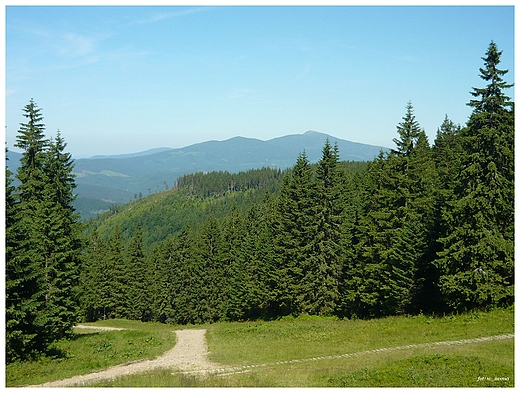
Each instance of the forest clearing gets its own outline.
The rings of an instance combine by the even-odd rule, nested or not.
[[[223,386],[312,386],[316,387],[337,386],[437,386],[514,386],[514,315],[513,308],[483,312],[475,312],[434,318],[422,315],[410,317],[389,317],[376,320],[340,320],[333,318],[302,316],[297,318],[287,317],[272,321],[228,322],[188,327],[120,320],[101,321],[77,327],[75,340],[61,342],[56,345],[58,356],[20,365],[10,365],[7,369],[7,386],[87,386],[148,387]],[[130,347],[139,347],[143,352],[130,353]]]

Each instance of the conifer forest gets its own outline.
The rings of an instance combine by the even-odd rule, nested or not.
[[[220,172],[197,173],[180,177],[172,188],[115,208],[85,223],[73,209],[75,195],[74,162],[60,133],[49,139],[45,136],[42,109],[32,100],[21,110],[25,120],[21,123],[15,146],[24,152],[17,173],[11,172],[7,161],[5,197],[6,362],[36,358],[54,342],[67,336],[78,322],[114,318],[181,324],[267,319],[304,314],[354,319],[423,313],[438,314],[506,306],[514,302],[514,103],[507,95],[506,71],[499,68],[501,52],[491,41],[479,72],[483,87],[468,88],[472,113],[465,125],[454,124],[447,115],[430,142],[414,113],[412,102],[403,103],[404,116],[396,128],[392,150],[368,162],[343,162],[337,145],[325,140],[320,161],[312,164],[303,150],[290,170],[263,168],[237,173]]]

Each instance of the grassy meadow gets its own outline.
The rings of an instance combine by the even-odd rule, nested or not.
[[[98,387],[112,386],[117,387],[375,387],[383,386],[428,387],[495,387],[514,386],[514,339],[429,347],[410,348],[384,352],[362,352],[380,348],[391,348],[406,345],[477,338],[514,332],[514,309],[509,308],[441,317],[422,316],[405,316],[368,320],[339,320],[331,318],[302,316],[297,318],[287,317],[272,321],[256,321],[237,323],[222,322],[210,325],[196,326],[206,328],[210,359],[227,367],[239,367],[236,373],[213,374],[208,376],[177,373],[171,369],[123,377],[90,385]],[[41,383],[97,370],[116,364],[144,358],[153,358],[172,348],[175,342],[174,330],[188,327],[118,320],[93,323],[98,326],[124,327],[134,330],[94,332],[78,328],[74,340],[60,342],[56,347],[56,354],[35,362],[10,364],[6,371],[6,386],[19,386]],[[345,354],[354,354],[349,357],[333,357]],[[317,357],[329,357],[321,360],[308,360]]]

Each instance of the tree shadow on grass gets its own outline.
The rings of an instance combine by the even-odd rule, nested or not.
[[[59,348],[54,344],[45,351],[44,355],[49,358],[55,360],[64,360],[68,359],[72,357],[70,353],[66,350]],[[100,332],[91,332],[87,333],[68,333],[62,340],[73,342],[71,341],[88,340],[90,337],[99,335]]]

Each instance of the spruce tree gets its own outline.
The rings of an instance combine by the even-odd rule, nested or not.
[[[344,194],[346,195],[346,201],[344,213],[343,231],[344,235],[343,242],[343,260],[340,283],[340,299],[338,312],[338,316],[343,317],[351,317],[358,314],[359,300],[358,296],[359,294],[358,289],[364,284],[363,279],[363,268],[360,242],[362,233],[361,226],[361,218],[363,214],[363,201],[366,199],[363,191],[366,191],[365,182],[367,175],[366,171],[355,173],[349,173],[346,181]]]
[[[383,315],[381,296],[380,292],[383,274],[386,268],[386,261],[385,250],[391,247],[392,234],[395,226],[395,215],[388,200],[389,194],[394,188],[391,176],[393,168],[388,168],[389,163],[386,155],[381,151],[379,155],[369,166],[361,189],[362,201],[361,212],[359,216],[357,225],[358,231],[357,235],[358,243],[356,252],[358,260],[350,265],[346,273],[345,286],[345,294],[343,300],[346,315],[350,317],[377,317]]]
[[[119,226],[116,226],[112,235],[108,242],[106,257],[106,264],[107,272],[104,278],[109,281],[110,293],[104,300],[111,311],[108,316],[112,318],[124,318],[126,314],[128,305],[128,281],[129,270],[125,260],[121,232]]]
[[[271,297],[270,275],[269,271],[272,267],[273,251],[272,237],[270,232],[269,207],[267,203],[260,205],[254,204],[249,211],[245,221],[245,227],[244,236],[242,244],[243,276],[243,287],[245,290],[244,305],[245,305],[243,318],[250,319],[258,318],[267,315]]]
[[[192,231],[190,227],[186,226],[175,238],[175,253],[172,259],[172,278],[171,289],[173,296],[172,303],[173,315],[172,320],[177,323],[185,324],[194,322],[194,305],[195,303],[194,296],[195,281],[198,280],[195,274],[196,268],[193,263],[193,252]]]
[[[176,255],[175,242],[169,237],[164,243],[154,248],[151,259],[151,269],[150,276],[152,285],[151,286],[152,314],[153,320],[165,323],[165,322],[175,320],[173,308],[172,308],[175,303],[175,298],[181,294],[173,291],[178,283],[178,278],[173,270],[175,265]]]
[[[460,160],[463,155],[463,151],[461,135],[461,126],[454,123],[446,116],[437,133],[433,148],[433,155],[439,178],[441,191],[443,198],[450,198],[449,194],[453,191],[460,168]]]
[[[72,204],[75,199],[74,191],[75,185],[73,173],[73,161],[71,155],[65,152],[66,144],[59,132],[56,138],[50,145],[44,168],[48,181],[45,187],[45,196],[41,203],[41,210],[44,214],[40,219],[43,224],[45,251],[45,309],[42,315],[46,315],[46,329],[49,335],[55,339],[62,338],[66,333],[70,333],[79,316],[79,294],[78,290],[79,278],[79,256],[82,245],[80,238],[81,227],[79,223],[79,215],[75,213]]]
[[[301,314],[305,296],[310,290],[311,280],[304,280],[311,270],[312,245],[316,232],[316,225],[315,221],[316,211],[315,201],[316,185],[313,170],[304,151],[298,156],[293,170],[284,177],[281,192],[277,202],[277,209],[274,230],[276,265],[278,284],[275,293],[277,300],[276,306],[281,314]]]
[[[501,79],[508,71],[498,69],[501,53],[492,41],[484,57],[485,67],[480,69],[480,78],[489,83],[483,88],[474,88],[472,94],[475,98],[467,104],[473,108],[473,112],[461,135],[464,154],[461,160],[461,166],[453,193],[453,201],[449,202],[443,212],[446,233],[439,239],[444,249],[438,253],[437,265],[441,272],[440,287],[447,303],[451,308],[459,310],[484,307],[510,303],[513,298],[514,254],[514,117],[513,104],[503,91],[512,86]]]
[[[243,237],[247,235],[242,218],[238,211],[236,204],[234,203],[231,208],[230,217],[225,221],[223,231],[224,263],[229,266],[229,281],[226,286],[227,294],[226,317],[231,320],[241,320],[245,319],[250,307],[250,289],[248,286],[248,268],[246,263],[248,256],[243,250]]]
[[[106,255],[106,245],[99,236],[96,228],[94,228],[89,237],[88,242],[85,246],[81,257],[80,282],[81,295],[80,301],[82,312],[88,322],[106,318],[106,307],[103,299],[107,297],[106,291],[110,291],[110,281],[103,279],[107,273],[105,265]]]
[[[18,203],[15,188],[12,184],[12,173],[6,164],[5,214],[5,246],[6,266],[5,291],[6,297],[5,301],[6,313],[6,361],[9,363],[15,360],[24,358],[27,344],[27,335],[23,330],[22,320],[25,315],[24,310],[19,306],[22,299],[24,287],[23,275],[21,275],[15,259],[20,251],[19,246],[22,234],[22,228],[18,225],[17,214]],[[6,153],[6,161],[8,160]]]
[[[433,157],[433,152],[423,129],[419,134],[416,146],[410,156],[407,176],[409,180],[409,191],[411,198],[405,222],[405,227],[411,230],[408,244],[413,245],[413,256],[415,271],[414,283],[411,293],[411,301],[406,311],[419,312],[429,312],[436,311],[440,305],[439,301],[440,295],[436,287],[438,274],[433,262],[436,257],[437,236],[438,236],[436,203],[440,186],[438,175]]]
[[[224,250],[223,241],[220,225],[215,216],[211,215],[205,220],[195,240],[196,247],[193,262],[196,268],[195,274],[197,279],[195,292],[198,296],[195,303],[195,317],[197,318],[193,323],[215,322],[224,317],[226,313],[227,295],[226,284],[229,273],[229,267],[222,263]]]
[[[47,335],[45,327],[46,321],[42,312],[45,306],[45,256],[43,231],[41,219],[43,215],[42,206],[45,196],[45,186],[48,180],[44,171],[48,142],[45,138],[43,119],[40,108],[32,100],[23,109],[23,114],[27,119],[27,123],[21,123],[15,146],[23,150],[17,177],[21,184],[16,191],[18,201],[16,210],[17,242],[16,247],[7,255],[6,268],[7,281],[6,306],[7,315],[6,328],[8,360],[24,359],[38,354],[46,349],[53,339]]]
[[[403,122],[396,127],[400,138],[393,139],[397,146],[385,158],[382,153],[370,167],[368,176],[365,203],[365,212],[360,222],[362,231],[360,243],[363,265],[361,269],[357,269],[358,278],[349,280],[360,287],[350,286],[349,298],[353,306],[358,305],[361,316],[375,316],[399,314],[411,312],[415,306],[417,295],[424,293],[427,268],[432,258],[432,234],[434,218],[434,192],[437,183],[435,169],[426,135],[420,127],[413,114],[413,106],[408,102]]]
[[[397,127],[397,131],[399,135],[399,138],[394,138],[393,141],[396,145],[396,149],[392,149],[392,154],[409,156],[417,143],[421,129],[419,124],[415,118],[412,102],[409,101],[406,106],[406,113],[403,118],[403,122],[399,123]]]
[[[74,178],[72,174],[73,160],[65,150],[66,144],[59,132],[55,142],[49,142],[45,137],[41,109],[31,100],[23,110],[27,123],[21,123],[15,146],[23,150],[17,175],[20,185],[14,190],[7,175],[7,233],[9,237],[6,250],[6,328],[8,361],[32,357],[47,350],[50,345],[70,332],[79,315],[79,302],[77,289],[79,276],[80,228],[72,204],[74,200]]]
[[[279,315],[279,310],[277,300],[277,284],[279,281],[278,271],[276,263],[275,250],[275,242],[274,229],[276,218],[276,199],[272,197],[270,192],[266,192],[261,206],[261,216],[258,235],[256,240],[259,262],[260,260],[260,272],[263,291],[260,306],[263,315],[267,317],[271,317]]]
[[[135,320],[146,321],[151,319],[151,308],[149,302],[150,297],[149,291],[150,283],[148,279],[148,272],[146,266],[146,261],[144,252],[142,228],[138,226],[135,231],[127,251],[128,280],[128,306],[125,314],[127,318]]]
[[[345,221],[344,213],[346,206],[344,195],[345,176],[339,167],[339,153],[337,143],[333,147],[327,139],[322,150],[322,156],[317,165],[316,176],[317,191],[315,195],[314,204],[316,208],[316,213],[314,220],[316,224],[315,235],[310,241],[312,248],[309,267],[303,280],[308,286],[310,290],[304,293],[304,311],[311,314],[326,315],[331,315],[337,312],[340,302],[340,281],[345,252],[343,225]]]
[[[439,237],[444,237],[449,229],[446,221],[442,218],[443,210],[457,198],[454,194],[454,189],[457,184],[459,175],[461,168],[461,161],[464,154],[461,135],[462,131],[461,126],[454,123],[446,115],[444,120],[437,132],[436,138],[432,149],[433,157],[438,178],[438,186],[435,194],[434,227],[432,231],[434,240],[432,247],[433,261],[424,271],[424,294],[419,301],[419,308],[424,311],[428,310],[435,312],[446,310],[446,306],[443,300],[443,297],[439,287],[440,271],[435,261],[437,258],[437,253],[442,250],[442,244],[438,241]]]

